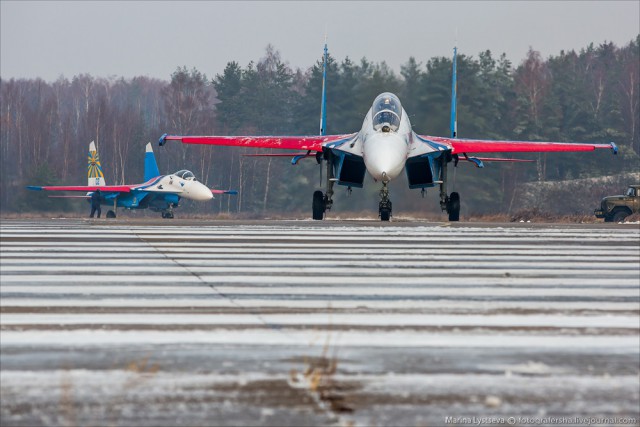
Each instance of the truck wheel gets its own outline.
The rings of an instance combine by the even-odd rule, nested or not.
[[[614,222],[616,223],[624,221],[624,220],[628,215],[628,213],[624,211],[618,211],[614,213],[612,217],[612,222]]]

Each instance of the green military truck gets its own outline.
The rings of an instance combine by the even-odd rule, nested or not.
[[[597,218],[604,218],[605,222],[621,222],[629,215],[640,212],[640,184],[638,185],[630,185],[625,195],[619,195],[606,197],[602,199],[600,209],[596,209],[594,213]]]

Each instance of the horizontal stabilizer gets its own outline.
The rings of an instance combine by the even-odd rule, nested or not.
[[[536,160],[527,159],[523,159],[503,158],[496,158],[478,157],[474,157],[477,159],[482,161],[497,162],[535,162]]]
[[[291,157],[302,156],[306,156],[309,154],[305,153],[272,153],[270,154],[244,154],[241,156],[246,157]],[[309,156],[311,156],[310,153]],[[315,154],[312,155],[315,156]]]
[[[239,191],[235,190],[221,190],[211,189],[212,194],[224,194],[237,195]]]
[[[310,151],[306,153],[288,153],[290,154],[282,153],[260,154],[244,154],[243,157],[292,157],[291,164],[295,165],[302,159],[309,157],[316,157],[316,152],[312,153]]]
[[[459,157],[459,160],[464,160],[474,164],[479,168],[484,168],[484,162],[535,162],[535,160],[525,159],[501,158],[493,158],[483,157],[467,156],[465,152],[464,157]]]

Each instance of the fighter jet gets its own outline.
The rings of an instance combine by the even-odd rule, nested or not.
[[[428,187],[440,186],[440,207],[447,212],[450,221],[459,221],[460,195],[456,192],[447,195],[447,165],[453,161],[455,166],[461,160],[474,163],[479,167],[483,167],[485,161],[524,161],[516,159],[474,157],[471,153],[528,152],[567,152],[590,151],[597,149],[611,149],[615,155],[618,147],[612,142],[607,144],[487,140],[477,139],[457,139],[456,78],[457,49],[454,48],[452,76],[451,133],[449,137],[418,135],[412,129],[408,114],[404,110],[398,97],[392,93],[384,92],[375,98],[371,107],[364,117],[361,129],[355,133],[335,135],[325,135],[326,123],[326,85],[327,47],[325,42],[320,129],[320,135],[308,136],[183,136],[163,134],[158,142],[161,146],[172,140],[180,141],[184,144],[202,144],[280,149],[305,150],[301,153],[291,154],[293,165],[302,158],[314,156],[319,164],[326,161],[326,180],[325,191],[314,191],[312,205],[312,217],[316,220],[324,220],[326,211],[332,208],[333,187],[335,183],[350,187],[362,187],[366,173],[381,184],[379,208],[379,216],[382,221],[388,221],[392,215],[392,206],[387,185],[405,171],[410,189],[422,189],[423,193]]]
[[[161,212],[163,218],[169,219],[174,218],[173,208],[178,207],[181,198],[198,201],[207,201],[212,199],[215,194],[237,194],[236,190],[221,190],[211,189],[197,180],[195,176],[191,171],[184,169],[169,175],[161,175],[150,142],[146,146],[144,170],[144,183],[131,185],[106,185],[103,172],[95,145],[93,141],[89,145],[88,166],[88,186],[27,186],[30,190],[87,192],[87,194],[79,197],[90,199],[92,193],[99,189],[101,194],[100,199],[101,204],[114,207],[106,213],[107,218],[115,218],[118,207],[129,209],[150,209],[157,212]]]

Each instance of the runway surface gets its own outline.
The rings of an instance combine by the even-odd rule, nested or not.
[[[380,223],[364,221],[143,221],[36,220],[3,220],[1,224],[0,305],[0,425],[13,425],[301,425],[428,426],[452,424],[519,425],[640,425],[640,231],[637,224],[563,225],[517,224]]]

